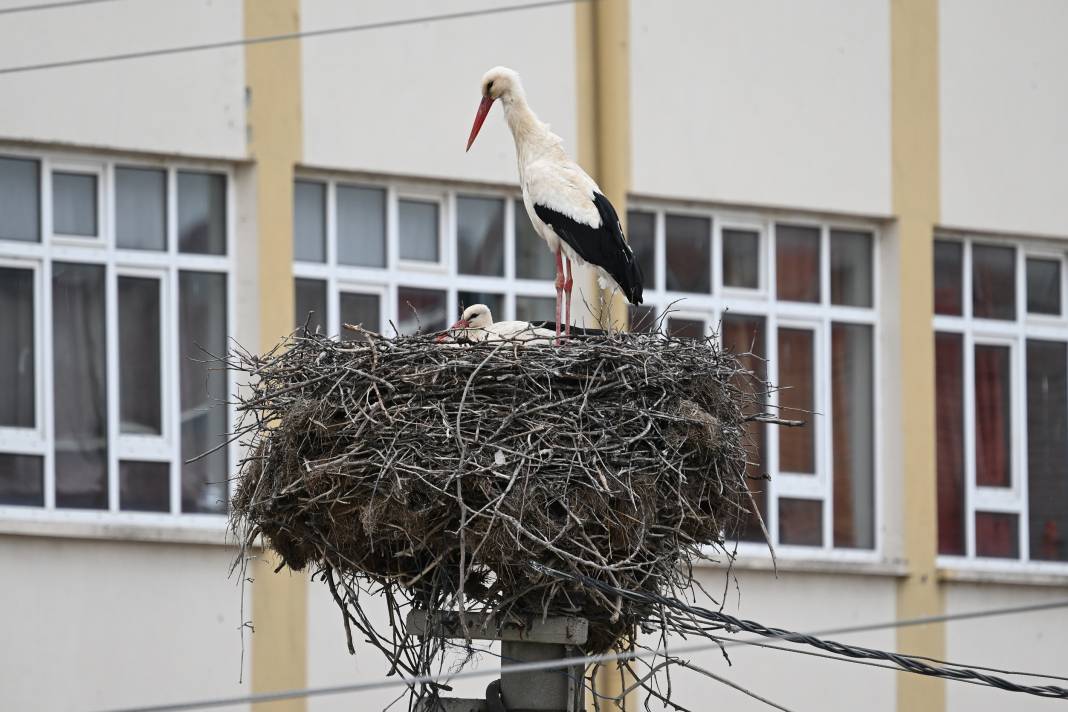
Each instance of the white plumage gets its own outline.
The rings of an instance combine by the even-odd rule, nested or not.
[[[440,340],[452,339],[479,342],[513,341],[528,345],[547,345],[552,343],[556,336],[551,330],[533,326],[530,322],[513,320],[498,322],[494,322],[491,310],[485,304],[476,304],[466,308],[460,319],[449,328],[448,337],[439,337]]]

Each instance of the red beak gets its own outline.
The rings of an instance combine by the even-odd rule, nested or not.
[[[465,151],[468,151],[475,140],[486,118],[494,100],[493,98],[487,96],[483,98],[478,108],[474,122]]]
[[[462,319],[455,322],[450,328],[450,330],[461,329],[465,329],[469,327],[469,321]]]
[[[458,329],[464,329],[468,328],[469,324],[466,320],[460,319],[450,326],[446,333],[441,334],[434,340],[439,343],[445,342],[449,338],[454,335],[450,333]]]

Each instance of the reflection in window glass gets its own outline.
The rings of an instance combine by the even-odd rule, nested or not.
[[[976,344],[974,354],[974,363],[976,462],[976,481],[979,486],[1007,487],[1011,486],[1011,465],[1012,455],[1011,434],[1012,430],[1011,395],[1011,354],[1008,346]]]
[[[935,339],[936,422],[936,435],[938,530],[938,553],[948,555],[965,555],[964,413],[963,338],[960,333],[936,332]]]
[[[860,307],[871,307],[873,303],[873,283],[872,234],[867,232],[840,230],[830,230],[830,260],[831,304]]]
[[[776,224],[776,265],[777,297],[782,300],[805,302],[820,302],[820,229],[816,227]]]
[[[668,214],[666,218],[666,286],[668,290],[698,293],[709,293],[711,289],[711,220],[704,217],[673,215]]]
[[[179,342],[181,429],[181,508],[183,512],[221,513],[227,509],[227,448],[224,444],[229,427],[227,409],[228,386],[226,372],[211,363],[209,354],[218,356],[225,354],[227,338],[227,287],[225,274],[204,272],[182,271],[179,278]],[[214,449],[212,453],[192,460]]]
[[[759,232],[739,229],[722,229],[722,276],[724,286],[754,289],[759,288]]]
[[[701,320],[668,317],[667,330],[669,336],[679,338],[703,338],[705,335],[705,322]]]
[[[326,261],[326,187],[324,183],[298,180],[294,182],[293,230],[294,234],[294,260],[322,263]]]
[[[382,189],[343,185],[338,185],[336,189],[337,213],[337,259],[340,264],[357,266],[382,267],[386,266],[386,192]]]
[[[490,308],[494,321],[504,321],[504,296],[500,294],[479,292],[460,291],[458,294],[458,304],[457,315],[461,314],[464,309],[475,304],[483,304]]]
[[[358,325],[369,331],[381,332],[380,315],[380,297],[376,294],[372,294],[349,292],[342,292],[339,296],[339,308],[341,315],[342,324]],[[342,328],[341,334],[342,340],[350,341],[361,338],[357,332]]]
[[[166,246],[166,171],[151,169],[116,167],[115,172],[115,213],[117,246],[121,248],[164,251]]]
[[[556,322],[555,309],[556,302],[554,298],[522,296],[516,296],[516,320],[535,322],[542,321],[546,322],[549,328],[554,328]]]
[[[1027,443],[1030,558],[1039,560],[1068,561],[1068,481],[1066,474],[1068,452],[1068,381],[1065,368],[1068,363],[1068,346],[1063,342],[1027,340]]]
[[[833,465],[833,545],[837,547],[874,549],[874,384],[872,327],[868,325],[835,323],[832,327],[831,360]]]
[[[642,305],[628,305],[629,327],[630,331],[636,333],[653,333],[657,331],[657,315],[654,307]]]
[[[98,234],[97,197],[97,176],[90,174],[56,172],[52,173],[53,230],[56,234],[94,237]]]
[[[521,279],[554,280],[556,274],[555,259],[547,244],[536,232],[527,212],[523,201],[517,199],[514,203],[514,213],[516,276]]]
[[[778,332],[778,351],[779,405],[783,418],[805,420],[804,426],[779,429],[779,465],[781,472],[815,474],[815,448],[817,424],[813,415],[815,386],[814,332],[808,329],[780,328]]]
[[[0,267],[0,323],[3,329],[3,337],[0,341],[0,395],[0,427],[10,427],[33,428],[36,423],[35,390],[34,297],[34,274],[33,270]]]
[[[39,161],[0,157],[0,239],[40,242],[40,176]]]
[[[428,262],[440,262],[438,204],[434,202],[410,200],[399,200],[400,259]]]
[[[725,313],[721,322],[721,341],[724,349],[736,354],[742,367],[754,373],[761,380],[766,379],[765,342],[765,317],[732,313]],[[745,423],[747,461],[746,468],[747,483],[761,518],[768,523],[767,498],[767,482],[763,479],[766,443],[765,438],[766,425],[755,421]],[[766,396],[760,384],[741,374],[735,374],[732,378],[733,385],[753,399],[746,411],[747,416],[765,409]],[[739,523],[737,537],[744,541],[764,541],[764,535],[757,517],[752,514]]]
[[[1018,518],[1016,514],[988,512],[976,512],[975,521],[976,555],[981,557],[1000,558],[1019,558]]]
[[[37,456],[0,453],[0,505],[34,506],[39,507],[44,506],[43,458]]]
[[[169,463],[164,462],[120,461],[119,469],[120,510],[127,511],[170,512]]]
[[[972,244],[972,294],[973,316],[979,318],[1015,320],[1015,249],[1010,247]]]
[[[181,171],[177,173],[179,252],[220,255],[226,253],[226,223],[227,219],[226,196],[226,177],[220,174]]]
[[[822,525],[823,502],[819,500],[787,498],[781,497],[779,501],[779,538],[781,543],[787,545],[821,546],[823,542]]]
[[[457,217],[458,271],[463,274],[498,276],[504,276],[504,200],[491,198],[457,197]]]
[[[962,243],[953,241],[936,240],[934,244],[934,287],[935,313],[949,315],[962,315],[962,296],[963,248]]]
[[[419,331],[426,333],[443,330],[452,322],[448,322],[446,294],[444,291],[404,287],[398,287],[398,329],[402,335],[410,335]]]
[[[323,280],[296,278],[295,283],[295,311],[296,327],[301,328],[307,328],[310,333],[330,333],[327,318],[327,282]]]
[[[160,281],[154,278],[119,276],[118,281],[120,420],[120,433],[158,435],[162,433],[162,384],[161,361]]]
[[[106,509],[108,505],[107,462],[107,405],[105,315],[105,268],[100,265],[53,263],[53,360],[56,507]]]
[[[645,289],[656,289],[655,246],[655,213],[640,211],[627,211],[627,240],[634,253],[643,275]]]
[[[1060,261],[1053,259],[1028,258],[1026,263],[1027,269],[1027,309],[1029,313],[1056,315],[1061,314],[1061,286]]]

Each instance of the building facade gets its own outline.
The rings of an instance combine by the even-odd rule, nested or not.
[[[120,0],[0,14],[0,82],[10,103],[0,115],[0,483],[0,562],[7,573],[0,653],[0,707],[15,709],[86,709],[142,705],[379,679],[386,670],[373,649],[348,656],[338,613],[323,584],[252,561],[247,580],[229,570],[236,554],[224,531],[228,483],[240,453],[224,436],[233,415],[223,401],[239,383],[207,362],[233,341],[266,350],[300,323],[339,333],[344,322],[401,333],[443,326],[467,304],[485,301],[498,318],[551,319],[553,267],[521,208],[510,134],[495,110],[470,153],[462,152],[485,69],[504,64],[521,72],[530,102],[617,205],[647,279],[645,307],[615,314],[641,330],[670,308],[663,327],[681,336],[717,330],[726,345],[762,356],[768,378],[784,386],[770,406],[816,412],[804,429],[751,431],[767,481],[757,498],[778,554],[778,572],[756,532],[743,532],[734,569],[703,565],[698,575],[707,590],[724,592],[726,610],[782,628],[815,630],[1061,599],[1068,588],[1068,90],[1068,7],[1057,0],[698,1],[601,0],[516,9],[472,0],[346,3],[340,0]],[[906,710],[1040,709],[1049,702],[958,684],[756,649],[734,649],[727,670],[717,649],[694,654],[695,661],[791,708]],[[1064,608],[1041,613],[875,630],[843,640],[972,664],[1054,673],[1067,654]],[[706,678],[681,672],[673,678],[673,696],[689,708],[759,709],[762,705]],[[29,65],[324,30],[328,34],[71,66],[4,71]],[[278,710],[380,709],[403,689],[275,703]],[[576,304],[600,299],[591,279],[581,277]],[[458,693],[478,694],[485,680],[458,684]]]

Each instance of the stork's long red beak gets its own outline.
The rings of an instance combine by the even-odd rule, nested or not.
[[[486,118],[494,100],[493,98],[486,96],[482,100],[477,111],[473,126],[468,141],[466,151],[468,151],[475,140]]]
[[[453,332],[459,329],[465,329],[469,327],[469,322],[465,320],[461,319],[451,325],[446,333],[441,334],[435,338],[435,342],[442,343],[455,336],[452,332]]]

